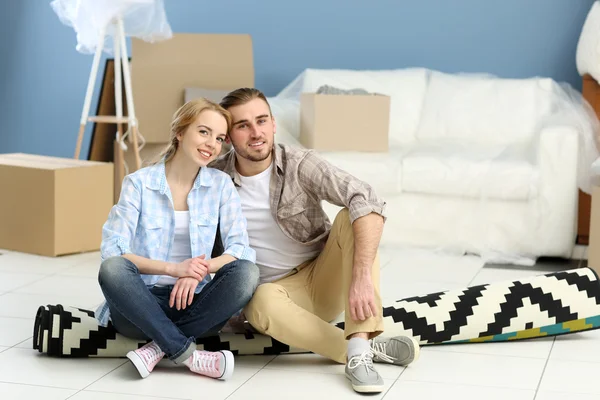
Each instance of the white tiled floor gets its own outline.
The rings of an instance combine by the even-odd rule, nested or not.
[[[200,377],[169,365],[159,366],[149,378],[141,380],[130,364],[123,359],[59,359],[49,358],[32,349],[31,336],[36,309],[43,304],[67,304],[92,309],[103,299],[96,281],[98,252],[53,259],[0,250],[0,388],[0,399],[28,399],[32,398],[88,400],[185,399],[324,399],[357,398],[343,374],[343,367],[313,354],[295,355],[237,357],[233,378],[225,383]],[[436,398],[470,400],[480,399],[543,400],[590,400],[600,398],[600,331],[523,342],[422,347],[420,360],[406,368],[376,364],[386,384],[385,392],[372,398],[399,399],[432,399]],[[484,266],[474,257],[466,258],[455,265],[446,265],[442,256],[434,254],[417,254],[421,264],[417,266],[407,260],[405,249],[401,258],[398,251],[383,248],[381,252],[382,268],[381,278],[383,299],[389,301],[416,295],[573,268],[577,266],[577,261],[559,263],[541,262],[532,267]]]

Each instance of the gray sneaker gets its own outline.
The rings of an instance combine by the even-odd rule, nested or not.
[[[351,381],[352,387],[356,392],[363,393],[378,393],[382,392],[384,388],[384,384],[383,380],[379,374],[374,368],[373,363],[373,355],[371,351],[366,351],[361,354],[350,358],[345,368],[345,376]]]
[[[397,336],[392,338],[378,337],[370,340],[371,344],[371,348],[374,356],[373,359],[374,362],[388,363],[398,365],[407,365],[418,359],[419,355],[420,347],[418,343],[413,337],[405,336]]]

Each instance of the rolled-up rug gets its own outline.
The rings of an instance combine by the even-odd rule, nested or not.
[[[500,342],[560,335],[600,328],[600,282],[595,272],[587,267],[525,278],[514,281],[500,282],[407,298],[383,306],[385,327],[384,336],[406,335],[415,337],[422,345],[435,345],[455,343]],[[124,357],[128,351],[143,346],[146,342],[128,338],[118,333],[110,323],[107,327],[99,326],[93,312],[71,306],[50,305],[39,307],[34,323],[33,348],[50,356],[67,357]],[[255,355],[297,353],[307,353],[302,349],[292,348],[268,336],[247,331],[243,333],[225,333],[197,340],[197,348],[212,351],[227,349],[239,355]],[[343,328],[344,323],[337,323],[338,327]]]

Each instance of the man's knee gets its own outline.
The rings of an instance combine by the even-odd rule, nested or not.
[[[333,225],[339,225],[345,228],[351,228],[350,213],[348,208],[344,207],[337,214],[334,220]]]
[[[264,283],[266,284],[259,285],[250,301],[246,306],[244,310],[244,313],[249,323],[257,329],[263,332],[268,329],[270,318],[277,313],[278,307],[288,296],[286,291],[282,286],[272,283]]]

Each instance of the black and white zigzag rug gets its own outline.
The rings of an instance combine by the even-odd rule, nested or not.
[[[417,339],[421,345],[432,345],[453,343],[498,342],[567,334],[600,328],[600,282],[594,271],[588,268],[582,268],[526,278],[520,280],[495,283],[401,299],[383,307],[385,326],[384,336],[408,335]],[[124,357],[128,351],[143,346],[146,342],[131,339],[117,333],[111,324],[106,328],[98,325],[93,312],[72,306],[50,305],[38,307],[34,325],[33,348],[52,356],[67,357]],[[251,355],[293,353],[306,353],[303,349],[292,348],[270,337],[260,334],[248,332],[239,334],[225,333],[197,340],[197,348],[212,351],[227,349],[239,355]],[[338,323],[338,327],[343,328],[343,323]]]

